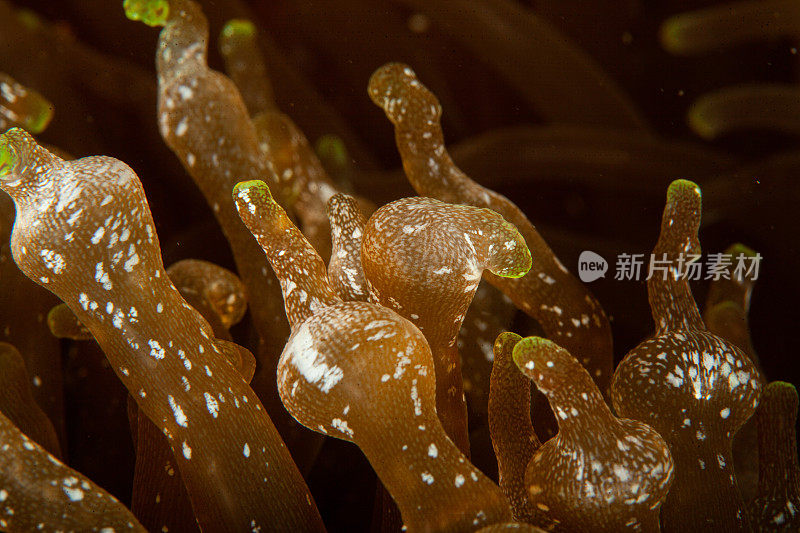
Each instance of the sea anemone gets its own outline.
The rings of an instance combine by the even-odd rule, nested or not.
[[[0,530],[161,531],[522,531],[797,530],[800,480],[796,442],[797,371],[784,365],[793,318],[782,303],[798,297],[792,211],[799,195],[791,172],[798,169],[796,49],[800,12],[790,1],[738,2],[685,13],[640,2],[526,3],[513,0],[247,3],[241,1],[127,0],[0,5],[0,321]],[[735,65],[757,65],[745,77]],[[706,298],[702,314],[692,291]]]

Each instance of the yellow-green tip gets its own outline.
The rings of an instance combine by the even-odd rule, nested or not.
[[[514,361],[518,368],[523,371],[533,369],[534,365],[532,353],[551,352],[560,349],[558,345],[550,340],[540,337],[532,336],[524,338],[518,342],[514,348],[512,356]]]
[[[667,194],[667,202],[672,203],[685,196],[694,196],[700,199],[701,195],[701,191],[698,185],[690,180],[679,179],[672,182],[669,186]]]
[[[787,412],[796,417],[798,401],[800,401],[797,390],[793,384],[781,381],[776,381],[768,384],[764,389],[760,400],[762,403],[769,402],[773,410],[776,407],[782,411]]]
[[[24,126],[26,130],[33,134],[39,134],[45,129],[50,122],[53,116],[53,106],[43,98],[34,112],[27,115],[24,122]]]
[[[23,8],[16,11],[16,15],[19,22],[29,30],[33,30],[40,29],[43,25],[41,19],[33,10]]]
[[[272,196],[269,187],[264,181],[258,180],[249,180],[237,183],[234,187],[232,192],[234,200],[241,199],[249,202],[251,197],[258,196],[266,200],[272,200]]]
[[[797,395],[796,387],[792,384],[787,382],[781,381],[774,381],[768,385],[767,390],[775,391],[788,392],[792,393],[795,395]]]
[[[511,268],[504,271],[498,275],[507,278],[516,279],[525,276],[530,270],[532,266],[532,256],[529,249],[523,239],[523,243],[521,247],[521,260]]]
[[[719,136],[721,131],[719,115],[716,107],[717,100],[712,96],[702,96],[690,106],[687,112],[686,119],[688,125],[692,131],[704,140],[712,140]]]
[[[223,27],[220,35],[222,39],[228,39],[236,37],[253,37],[256,33],[256,27],[252,21],[245,19],[230,19]]]
[[[500,352],[507,346],[511,345],[512,347],[518,343],[522,338],[521,336],[515,333],[506,331],[499,334],[495,340],[494,345],[494,353],[496,354]]]
[[[16,151],[13,146],[9,142],[9,133],[13,132],[19,128],[13,128],[4,133],[0,138],[0,179],[12,173],[17,162],[18,158]]]
[[[757,252],[745,245],[741,243],[734,243],[727,249],[725,253],[730,255],[736,258],[741,254],[745,257],[757,257]]]
[[[318,139],[315,146],[315,150],[320,159],[329,162],[338,168],[342,168],[348,165],[349,156],[344,142],[339,136],[331,134],[327,134]]]
[[[168,20],[169,12],[169,4],[167,0],[124,0],[123,6],[125,11],[126,17],[131,20],[140,21],[150,26],[164,26]]]
[[[503,228],[507,233],[509,240],[502,246],[493,261],[494,265],[488,268],[494,274],[501,277],[514,279],[522,277],[528,273],[532,266],[532,256],[524,238],[515,226],[509,222],[504,220],[503,223]]]
[[[662,23],[659,32],[659,37],[662,47],[668,52],[675,54],[685,54],[690,53],[692,49],[691,42],[688,42],[687,36],[691,35],[694,26],[690,17],[678,15],[669,18]]]

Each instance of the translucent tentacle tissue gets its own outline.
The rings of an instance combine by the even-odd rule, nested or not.
[[[742,350],[707,330],[692,296],[685,270],[681,272],[678,266],[701,252],[698,236],[701,214],[701,193],[698,185],[686,180],[676,180],[668,189],[659,238],[654,250],[652,268],[657,262],[670,267],[653,273],[648,282],[648,293],[656,330],[655,335],[632,350],[618,366],[612,384],[612,399],[617,412],[624,416],[645,422],[657,430],[669,444],[676,466],[675,482],[663,507],[661,515],[665,529],[672,530],[689,527],[697,531],[747,530],[748,519],[734,476],[731,447],[733,436],[754,413],[761,390],[761,378],[756,367]]]

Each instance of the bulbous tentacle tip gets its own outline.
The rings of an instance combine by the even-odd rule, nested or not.
[[[518,278],[522,277],[528,273],[532,266],[532,256],[524,238],[513,224],[505,221],[502,228],[503,233],[507,234],[508,239],[502,246],[496,256],[488,267],[489,270],[496,275],[506,278]]]
[[[690,180],[679,179],[672,182],[668,188],[659,241],[656,247],[656,251],[666,252],[675,254],[684,253],[700,254],[701,249],[698,234],[701,218],[702,194],[698,185]]]
[[[23,124],[28,131],[35,134],[38,134],[44,131],[52,119],[54,112],[54,108],[50,104],[45,102],[27,116],[26,116]]]
[[[13,127],[6,130],[0,137],[0,143],[4,143],[9,142],[14,139],[26,133],[22,128],[17,127]]]
[[[43,27],[44,25],[40,16],[33,10],[25,8],[21,8],[16,11],[16,18],[23,26],[30,30],[37,30]]]
[[[563,349],[552,341],[541,337],[532,336],[519,340],[513,350],[512,357],[518,368],[526,375],[532,370],[543,363],[539,359],[546,354],[552,354]]]
[[[274,201],[270,189],[264,181],[258,180],[250,180],[237,183],[234,187],[232,194],[237,206],[242,202],[250,204],[255,201],[266,202]]]
[[[416,75],[410,67],[402,63],[396,62],[392,62],[383,65],[373,72],[368,82],[368,92],[371,98],[377,105],[382,106],[383,99],[384,95],[388,97],[397,86],[397,83],[404,75],[411,78],[416,79]]]
[[[23,129],[18,127],[13,127],[0,136],[0,184],[2,184],[3,179],[14,173],[15,168],[19,163],[36,143],[31,135]]]
[[[718,137],[721,132],[719,125],[719,121],[715,119],[714,115],[713,106],[709,105],[709,99],[708,95],[704,95],[691,104],[686,115],[686,123],[693,132],[702,139],[707,140],[712,140]]]
[[[663,49],[672,54],[678,54],[685,53],[686,48],[685,41],[683,34],[686,26],[685,21],[685,17],[678,16],[674,16],[665,20],[662,24],[659,30],[659,40]]]
[[[164,26],[168,20],[169,14],[169,4],[168,0],[124,0],[123,7],[127,18],[134,21],[140,21],[152,27]]]
[[[167,273],[175,286],[179,291],[202,296],[206,302],[216,313],[224,327],[229,328],[240,321],[246,313],[247,307],[247,301],[244,284],[234,273],[222,267],[210,262],[192,259],[184,259],[173,264],[167,269]]]
[[[257,32],[255,24],[251,21],[246,19],[231,19],[224,25],[220,33],[221,46],[224,46],[224,41],[236,38],[250,38],[255,36]]]
[[[698,185],[690,180],[683,179],[673,180],[668,189],[667,196],[667,202],[670,204],[674,204],[688,201],[694,203],[700,203],[702,196],[701,191]]]
[[[776,381],[769,384],[763,391],[762,396],[762,402],[766,399],[779,398],[783,399],[785,404],[793,406],[793,410],[797,410],[798,403],[799,401],[797,389],[793,384],[781,381]]]
[[[758,252],[747,246],[741,243],[734,243],[726,249],[726,253],[734,257],[737,257],[741,254],[745,257],[758,257]]]
[[[250,180],[237,183],[234,187],[232,192],[234,203],[240,217],[251,232],[260,233],[280,228],[285,228],[292,225],[280,206],[274,199],[268,186],[263,180]]]
[[[373,102],[383,109],[389,119],[396,125],[404,121],[408,117],[415,121],[425,121],[429,123],[438,121],[441,116],[442,111],[440,103],[433,93],[426,88],[418,79],[415,72],[407,65],[400,63],[388,63],[377,69],[370,78],[368,85],[368,93]]]
[[[506,351],[507,347],[513,347],[522,340],[521,336],[515,333],[511,332],[501,332],[495,340],[493,350],[495,354]]]
[[[341,215],[348,205],[352,205],[355,201],[351,196],[341,193],[336,193],[328,199],[326,206],[326,211],[329,217],[332,215]]]
[[[319,138],[315,144],[315,151],[319,158],[325,161],[330,162],[338,168],[346,167],[349,163],[349,156],[346,145],[341,137],[333,134],[326,134]]]
[[[8,141],[10,140],[7,136],[10,131],[0,137],[0,180],[12,174],[18,160],[18,156],[15,147]]]

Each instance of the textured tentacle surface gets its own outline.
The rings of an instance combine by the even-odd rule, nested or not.
[[[670,185],[667,195],[667,202],[662,218],[660,235],[652,254],[654,259],[648,281],[648,296],[656,327],[656,335],[671,330],[704,330],[705,326],[692,295],[687,276],[675,269],[681,264],[681,256],[687,263],[692,256],[699,255],[701,250],[698,235],[701,217],[701,192],[697,185],[687,180],[676,180]],[[669,265],[671,269],[667,272],[656,270],[656,261]]]
[[[252,181],[237,184],[232,193],[240,216],[263,250],[280,282],[285,302],[286,315],[293,328],[321,308],[341,301],[329,285],[326,266],[316,251],[291,221],[281,206],[273,199],[270,189],[264,182]]]
[[[757,497],[751,506],[753,525],[759,531],[796,531],[800,526],[800,469],[796,438],[796,427],[798,407],[798,395],[794,386],[784,382],[774,382],[766,386],[756,415],[759,438],[759,484]]]
[[[32,393],[32,388],[23,357],[12,344],[0,342],[0,410],[13,424],[34,441],[38,443],[51,454],[56,457],[61,457],[60,445],[52,423],[36,402]]]
[[[395,126],[395,135],[406,175],[417,192],[446,202],[472,205],[491,209],[499,213],[518,228],[534,258],[533,266],[528,274],[516,280],[487,275],[488,280],[503,291],[519,307],[542,325],[547,335],[574,354],[588,368],[603,391],[611,377],[613,356],[610,326],[602,308],[581,283],[572,276],[556,257],[525,215],[508,199],[474,182],[455,165],[446,150],[440,123],[441,107],[437,99],[418,79],[409,67],[395,62],[383,66],[372,75],[369,84],[369,95]]]
[[[437,411],[447,432],[466,454],[469,446],[460,357],[456,345],[457,335],[485,269],[503,277],[518,278],[530,270],[531,258],[524,240],[518,231],[501,216],[488,209],[448,204],[429,198],[413,197],[396,201],[379,209],[368,221],[362,245],[362,262],[372,300],[392,309],[416,324],[427,338],[434,358],[437,387]]]
[[[200,524],[211,529],[242,528],[255,524],[269,527],[321,529],[321,520],[302,479],[279,436],[256,397],[233,366],[216,354],[222,353],[207,322],[182,299],[164,270],[154,225],[140,182],[134,172],[121,161],[106,157],[92,157],[68,162],[53,156],[22,131],[14,128],[0,138],[0,185],[15,201],[17,216],[10,244],[16,262],[26,275],[61,298],[99,342],[113,368],[141,409],[168,437]],[[212,498],[206,489],[211,483],[218,489]]]
[[[323,308],[294,330],[281,358],[278,377],[281,396],[288,410],[306,427],[355,443],[360,447],[399,506],[405,524],[409,531],[471,531],[495,522],[509,521],[511,512],[499,488],[473,466],[446,435],[435,411],[435,392],[433,360],[426,339],[415,326],[389,309],[365,302],[346,302]]]
[[[161,135],[189,173],[211,207],[231,247],[239,274],[247,289],[247,296],[254,323],[262,342],[257,352],[264,375],[254,386],[280,425],[284,423],[272,377],[280,347],[285,341],[288,331],[281,307],[280,289],[261,251],[239,219],[229,191],[241,180],[265,179],[277,186],[278,180],[259,147],[257,134],[241,95],[232,80],[207,66],[207,52],[209,37],[208,23],[198,4],[190,0],[125,0],[124,5],[127,17],[155,26],[163,26],[159,39],[156,61],[158,76],[158,119]]]
[[[476,529],[487,524],[510,519],[510,511],[499,489],[473,466],[446,435],[434,408],[434,370],[429,346],[419,329],[389,309],[368,302],[343,302],[331,288],[324,264],[309,243],[270,196],[269,189],[263,182],[242,182],[233,191],[242,218],[264,249],[283,287],[292,333],[285,347],[278,366],[278,387],[283,403],[294,418],[310,430],[357,443],[400,508],[405,524],[410,531],[459,531]]]
[[[367,301],[368,297],[367,285],[361,260],[361,247],[364,231],[367,221],[355,198],[341,194],[337,194],[328,201],[327,211],[332,231],[332,249],[331,258],[328,265],[328,277],[332,286],[344,301]]]
[[[738,347],[744,352],[763,375],[758,355],[752,344],[750,333],[748,314],[751,296],[755,282],[752,278],[734,270],[729,279],[723,277],[711,283],[705,304],[703,318],[709,331]],[[734,436],[733,449],[734,467],[739,488],[746,503],[753,499],[757,490],[759,471],[757,417],[751,417]],[[733,244],[724,253],[732,257],[736,263],[741,260],[761,260],[756,252],[741,244]]]
[[[464,389],[472,422],[486,423],[490,392],[491,373],[493,368],[494,354],[493,348],[494,340],[503,332],[509,329],[518,310],[507,297],[486,282],[482,280],[468,309],[458,336],[457,345],[462,362],[462,374],[464,382]]]
[[[699,530],[717,531],[721,529],[744,530],[748,528],[748,520],[735,478],[731,448],[733,437],[755,410],[761,389],[761,377],[756,367],[741,349],[707,331],[692,296],[686,273],[678,269],[680,254],[699,254],[700,190],[694,183],[678,179],[669,188],[659,237],[654,253],[656,259],[666,259],[670,266],[663,271],[654,271],[647,285],[652,313],[656,326],[656,334],[632,350],[618,366],[612,384],[612,399],[617,412],[624,416],[645,422],[657,430],[669,444],[676,466],[676,479],[662,510],[662,521],[667,530],[689,527]],[[707,487],[702,492],[695,489],[699,486]]]
[[[238,89],[244,101],[250,115],[254,117],[262,112],[275,109],[276,105],[274,99],[273,92],[264,60],[258,46],[257,31],[253,22],[243,19],[234,19],[227,22],[220,33],[219,44],[219,50],[225,62],[226,71]]]
[[[188,495],[168,441],[157,426],[145,416],[138,416],[138,409],[129,396],[129,413],[136,444],[136,452],[131,509],[144,526],[151,531],[191,532],[199,531]],[[233,273],[209,262],[189,259],[180,261],[170,266],[166,271],[180,293],[210,324],[221,352],[249,383],[252,378],[255,367],[254,357],[245,349],[222,339],[231,339],[227,328],[241,319],[246,309],[243,284]]]
[[[526,469],[534,453],[541,445],[532,425],[530,414],[531,394],[530,380],[520,373],[512,357],[513,349],[522,338],[518,335],[507,332],[500,334],[494,344],[494,361],[492,369],[489,403],[489,423],[494,451],[497,458],[499,477],[499,484],[511,505],[515,520],[530,523],[541,523],[541,512],[529,502],[525,476]]]
[[[330,228],[326,212],[327,201],[338,191],[304,135],[288,116],[277,111],[266,111],[255,117],[254,122],[260,147],[279,180],[278,185],[281,195],[287,199],[287,204],[297,216],[304,234],[318,253],[326,260],[330,255]]]
[[[338,190],[305,136],[288,115],[281,113],[276,107],[272,97],[272,91],[263,57],[258,47],[255,28],[249,21],[234,20],[228,22],[221,32],[220,49],[226,61],[226,68],[234,82],[239,89],[252,117],[260,149],[279,181],[278,185],[281,196],[287,199],[287,205],[299,217],[301,230],[324,260],[330,257],[331,247],[330,236],[331,230],[326,213],[326,203]]]
[[[145,529],[123,505],[107,492],[76,471],[66,466],[21,432],[0,412],[0,508],[0,527],[7,531],[34,531],[38,530],[55,531],[109,531],[145,533]]]
[[[0,340],[16,347],[24,357],[27,370],[34,386],[32,390],[35,399],[53,423],[58,435],[64,439],[63,387],[62,382],[61,351],[58,341],[47,334],[47,326],[44,322],[47,311],[59,301],[23,276],[14,263],[8,245],[14,219],[14,210],[12,201],[0,194],[0,281],[0,302],[4,303],[0,308]],[[34,134],[38,134],[46,128],[53,116],[53,105],[40,94],[18,83],[5,73],[0,73],[0,133],[12,127],[21,127]],[[2,17],[11,18],[15,16],[8,5],[3,7]]]
[[[537,337],[528,337],[517,343],[513,351],[513,358],[519,369],[535,383],[538,389],[546,395],[557,417],[560,432],[537,450],[528,466],[525,478],[530,502],[551,521],[551,526],[560,531],[659,531],[658,509],[666,497],[673,479],[673,461],[666,443],[653,428],[638,421],[616,418],[611,412],[589,374],[568,352],[551,341]]]

